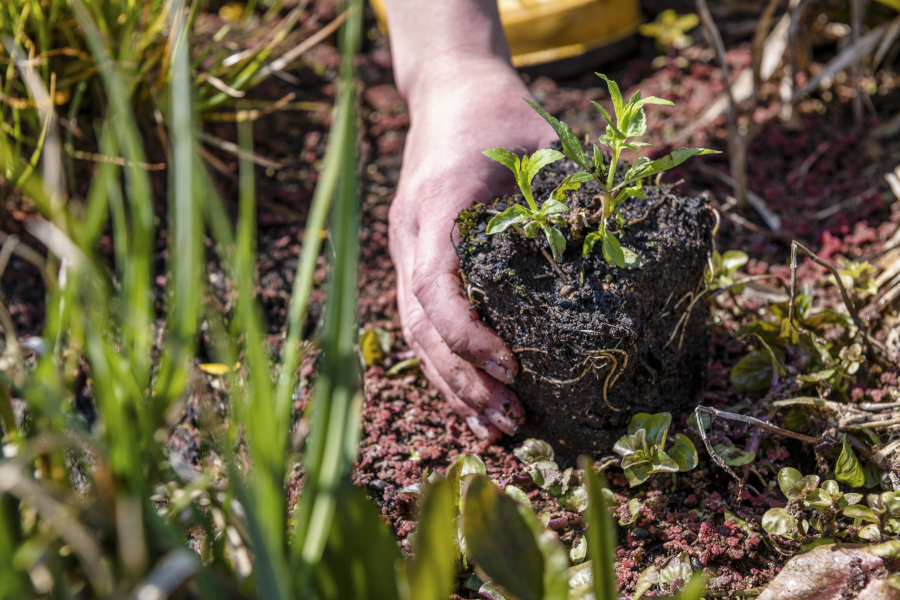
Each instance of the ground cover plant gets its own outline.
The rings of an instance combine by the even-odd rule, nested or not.
[[[730,189],[696,167],[697,161],[687,161],[670,176],[672,182],[684,177],[697,191],[712,188],[721,217],[720,234],[716,241],[728,282],[722,279],[695,304],[692,313],[704,316],[709,306],[710,359],[701,368],[707,375],[699,394],[704,404],[731,415],[726,419],[715,417],[706,432],[715,451],[745,484],[740,493],[749,497],[740,501],[732,479],[714,462],[697,430],[682,411],[673,410],[672,431],[686,434],[698,449],[698,466],[673,478],[663,473],[652,474],[646,482],[631,488],[622,470],[614,465],[603,469],[612,489],[604,496],[618,521],[615,573],[617,587],[632,597],[646,597],[667,590],[690,569],[708,575],[708,598],[737,593],[751,595],[763,589],[786,563],[789,554],[799,553],[801,545],[832,536],[823,517],[824,533],[810,525],[806,540],[797,541],[769,533],[762,528],[762,516],[769,510],[790,501],[777,483],[780,469],[794,467],[804,476],[820,476],[818,488],[832,494],[828,480],[835,479],[841,494],[883,495],[890,476],[893,409],[889,406],[895,400],[896,370],[880,361],[878,348],[872,354],[858,338],[865,361],[851,360],[857,364],[855,373],[841,376],[842,393],[824,382],[797,382],[797,371],[808,376],[796,344],[788,343],[781,364],[786,372],[772,385],[772,360],[759,339],[749,335],[738,341],[733,337],[741,325],[757,321],[780,323],[782,319],[760,297],[787,304],[789,284],[789,247],[748,209],[728,206]],[[400,337],[391,291],[393,271],[385,256],[385,204],[395,181],[406,116],[390,83],[390,71],[385,67],[383,37],[368,27],[364,51],[359,59],[361,145],[362,215],[359,318],[353,327],[382,333],[383,355],[367,365],[360,452],[352,478],[374,501],[393,528],[405,553],[409,551],[408,536],[421,518],[415,500],[399,491],[422,478],[423,472],[443,472],[458,456],[468,453],[481,456],[488,477],[519,489],[530,501],[538,518],[557,534],[571,563],[575,563],[586,545],[584,519],[561,492],[560,479],[546,462],[531,467],[513,454],[520,444],[490,445],[477,442],[411,365],[387,375],[389,370],[412,358]],[[891,236],[897,221],[888,184],[881,175],[892,171],[896,141],[889,138],[874,138],[885,153],[880,158],[867,152],[866,132],[849,127],[852,78],[837,78],[823,89],[834,96],[830,102],[821,90],[796,105],[806,127],[802,134],[786,134],[777,121],[771,122],[748,148],[751,188],[769,201],[781,217],[784,235],[794,236],[840,271],[844,260],[870,264],[877,270],[861,276],[860,284],[852,286],[841,278],[875,337],[891,349],[895,348],[889,337],[895,312],[890,293]],[[142,518],[149,520],[152,512],[165,509],[164,523],[176,533],[170,537],[155,536],[160,527],[144,537],[157,543],[150,551],[146,574],[166,549],[183,550],[185,537],[204,562],[217,555],[215,543],[223,544],[226,562],[235,556],[235,594],[250,595],[260,573],[240,569],[257,564],[243,559],[257,554],[241,516],[248,507],[221,498],[230,490],[222,474],[230,471],[223,459],[226,447],[216,429],[241,420],[230,420],[230,395],[224,392],[233,377],[239,385],[247,380],[249,360],[238,354],[241,365],[236,369],[230,358],[209,354],[211,335],[200,335],[194,369],[184,369],[189,386],[177,406],[168,413],[164,433],[171,433],[167,438],[156,429],[142,436],[151,452],[161,457],[161,477],[148,484],[153,503],[142,505]],[[273,112],[256,120],[253,126],[254,160],[275,159],[291,174],[283,180],[266,174],[267,166],[257,165],[256,176],[257,198],[258,310],[265,313],[268,327],[262,326],[259,347],[267,349],[270,363],[277,363],[283,343],[280,326],[287,322],[287,303],[278,291],[290,289],[300,253],[282,241],[302,236],[307,215],[288,212],[295,205],[273,203],[271,199],[304,198],[311,193],[293,173],[314,172],[313,164],[323,159],[327,136],[314,140],[331,122],[329,111],[296,112]],[[56,262],[53,252],[46,257],[27,253],[30,248],[42,249],[42,243],[23,228],[23,223],[37,212],[17,191],[4,186],[6,202],[0,210],[0,230],[15,232],[19,240],[8,243],[0,254],[0,263],[5,263],[1,284],[3,295],[0,306],[9,307],[9,319],[18,331],[20,361],[8,362],[8,321],[2,322],[4,374],[12,363],[26,376],[38,360],[30,348],[39,349],[46,305],[52,308],[46,314],[55,315],[60,304],[43,299],[43,272],[27,260]],[[696,104],[696,97],[711,98],[723,92],[721,74],[715,57],[701,44],[661,57],[651,55],[630,61],[610,76],[621,83],[623,89],[639,90],[675,100],[676,108],[662,110],[648,124],[648,141],[664,147],[666,135],[680,135],[701,111]],[[567,121],[579,136],[605,128],[605,123],[592,123],[583,116],[591,113],[591,99],[612,110],[605,88],[595,87],[593,75],[581,82],[553,82],[547,79],[529,80],[533,92],[549,113]],[[57,555],[64,568],[62,580],[51,570],[53,581],[73,581],[73,590],[81,577],[76,554],[64,543],[34,560],[42,544],[52,543],[56,521],[30,520],[37,512],[25,510],[22,521],[31,540],[40,539],[17,554],[17,580],[48,582],[40,565],[52,566]],[[850,590],[881,568],[893,568],[890,558],[835,550],[827,544],[805,555],[812,564],[825,558],[835,567],[817,583]],[[798,292],[795,318],[807,318],[825,310],[844,314],[840,293],[828,272],[800,256],[798,262]],[[102,550],[110,555],[119,552],[117,526],[103,515],[124,514],[117,524],[128,523],[129,510],[116,511],[116,491],[93,505],[102,509],[78,512],[81,522],[87,522],[103,541]],[[75,365],[65,376],[73,382],[61,405],[72,420],[89,422],[91,393],[96,377],[84,378],[86,371],[67,353],[68,365]],[[740,392],[728,381],[732,368],[743,357],[758,350],[768,358],[769,387],[759,392]],[[303,440],[306,430],[298,419],[310,395],[313,370],[311,364],[320,354],[309,344],[303,346],[298,388],[294,391],[291,410],[297,430],[290,443]],[[841,483],[833,474],[847,442],[864,474],[876,472],[868,455],[887,466],[883,479],[869,477],[872,487],[852,487],[853,483]],[[166,304],[164,291],[173,279],[160,284],[168,236],[159,237],[160,232],[168,233],[166,213],[161,212],[157,194],[155,268],[147,287],[152,290],[157,312]],[[219,148],[208,145],[203,151],[218,159],[223,170],[214,172],[205,189],[218,189],[227,209],[230,191],[237,192],[237,177],[232,188],[227,172],[240,170],[239,160]],[[229,319],[228,329],[236,328],[228,303],[227,288],[235,282],[212,262],[206,266],[212,270],[202,311],[208,311],[220,303]],[[324,316],[319,283],[330,270],[322,259],[313,264],[315,275],[303,337],[312,338]],[[271,78],[258,89],[262,97],[248,90],[250,112],[271,106],[293,89],[284,87],[283,80]],[[817,329],[832,346],[829,352],[832,361],[853,344],[854,330],[844,332],[845,325],[834,323]],[[676,143],[722,149],[725,127],[720,123],[693,129],[693,138]],[[329,71],[336,68],[325,42],[314,66],[298,73],[305,81],[334,82]],[[306,472],[289,460],[285,469],[286,505],[293,515]],[[189,511],[208,512],[214,532],[220,510],[228,525],[219,539],[204,536],[205,529],[180,520]],[[23,471],[58,475],[66,458],[33,445],[39,457]],[[114,251],[109,236],[101,233],[91,251],[108,274],[115,273]],[[848,531],[847,541],[869,541],[855,534],[874,521],[836,515],[836,530]],[[882,543],[892,541],[889,508],[879,515],[865,497],[855,504],[878,516]],[[219,138],[237,140],[233,122],[207,121],[202,130]],[[879,114],[885,119],[898,109],[892,93],[870,96]],[[162,164],[167,158],[160,151],[154,135],[144,135],[147,164]],[[92,148],[86,119],[77,120],[87,137],[73,136],[75,151],[100,154],[99,147]],[[297,119],[310,126],[310,135],[296,134],[296,141],[281,144],[282,136],[268,134],[287,131]],[[748,51],[736,45],[727,58],[734,73],[750,64]],[[160,567],[155,574],[162,574],[160,579],[130,579],[122,588],[144,582],[164,586],[178,569]],[[12,420],[21,419],[24,393],[20,387],[10,385]],[[58,499],[71,500],[66,486],[48,483],[53,479],[35,478]],[[77,487],[84,503],[95,497],[93,490],[121,490],[120,480],[113,478],[113,487]],[[152,114],[142,111],[146,104],[136,103],[136,122],[143,133],[151,131],[143,124],[155,122]],[[251,462],[246,461],[247,442],[235,447],[235,460],[243,472],[252,472]],[[892,91],[895,84],[889,68],[871,78],[876,85]],[[317,106],[333,103],[329,94],[307,95],[301,90],[301,99]],[[226,583],[232,575],[215,570],[224,563],[215,559],[203,569]],[[465,587],[468,577],[456,579],[455,595],[476,598],[477,592]],[[10,145],[15,147],[11,105],[0,99],[7,119]],[[561,457],[552,459],[560,476],[577,465]],[[739,265],[733,266],[731,248],[742,248],[751,258]],[[37,135],[22,141],[22,156],[29,162]],[[159,177],[167,171],[148,171],[154,193],[160,194]],[[81,189],[70,194],[83,197],[91,178],[78,176],[76,180]],[[105,439],[100,425],[108,421],[107,411],[93,421],[99,438]],[[22,128],[27,131],[30,108],[19,105]],[[776,427],[817,440],[808,443],[766,426]],[[862,292],[872,285],[861,283],[867,279],[875,281],[880,293],[874,297]],[[807,521],[816,523],[818,509],[801,507]],[[813,68],[833,51],[818,46]],[[90,175],[91,161],[74,157],[75,164]],[[174,594],[196,594],[193,579]],[[820,13],[812,2],[805,17],[815,23]],[[32,420],[25,425],[45,432],[46,421]],[[578,272],[568,273],[567,259],[558,264],[574,282],[578,282]],[[386,556],[391,556],[391,544],[372,543]],[[68,105],[61,104],[57,111],[69,124]],[[838,210],[822,220],[816,214],[839,205]],[[319,17],[324,24],[342,13],[336,11]],[[437,561],[435,567],[451,573],[450,562]],[[802,189],[802,198],[784,196],[787,190]],[[847,572],[857,573],[851,580],[829,579]],[[236,114],[231,105],[217,109],[216,114]],[[661,69],[650,66],[655,57],[667,60]],[[716,169],[724,164],[712,156],[704,158]],[[735,415],[744,418],[757,418],[765,425],[733,419]],[[14,88],[13,99],[27,97],[22,88]],[[783,146],[783,152],[773,152],[769,139]],[[238,40],[235,25],[224,41]],[[364,515],[366,504],[360,503],[351,512]],[[79,486],[84,482],[74,470],[72,485]],[[778,90],[762,90],[762,98],[771,98]],[[823,433],[836,427],[837,439],[829,438]],[[831,14],[824,24],[833,24],[842,17]],[[116,574],[121,559],[108,560]],[[246,343],[235,335],[238,352]],[[18,446],[6,438],[7,452]],[[92,593],[88,585],[73,595]],[[422,597],[447,597],[447,591],[440,596],[420,592]],[[70,130],[61,122],[63,141]],[[875,130],[880,123],[873,116],[870,129]],[[555,186],[535,197],[547,198]],[[95,94],[98,90],[93,83],[85,94]],[[852,478],[859,478],[856,467],[849,470]],[[47,280],[58,283],[57,270]],[[564,447],[557,440],[549,439],[557,449]],[[878,597],[889,597],[889,590],[881,590]],[[199,10],[199,22],[210,17]],[[27,564],[36,565],[31,571],[20,569]],[[866,546],[884,552],[878,543]],[[325,124],[314,124],[321,113]],[[634,411],[629,409],[623,418],[630,419]],[[98,461],[106,462],[101,447]],[[9,185],[4,173],[0,186]],[[109,404],[93,410],[108,411]],[[19,458],[34,456],[20,451]],[[390,535],[379,539],[393,543]],[[423,578],[437,582],[441,576]],[[64,147],[63,164],[69,159]],[[377,535],[379,528],[365,529]],[[68,306],[78,306],[76,297]],[[581,367],[569,377],[578,377]],[[701,424],[711,416],[701,415]],[[65,431],[83,431],[73,426]],[[297,22],[305,23],[306,12]],[[865,531],[873,538],[873,527]],[[570,496],[578,501],[581,492]],[[598,468],[608,461],[598,460]],[[129,164],[118,164],[120,171]],[[762,102],[765,111],[772,107]],[[667,336],[675,325],[666,328]]]

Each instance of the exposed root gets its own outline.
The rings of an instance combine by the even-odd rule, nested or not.
[[[628,363],[628,353],[623,350],[614,348],[584,352],[580,352],[585,358],[578,367],[585,367],[578,376],[568,379],[556,379],[537,372],[523,365],[522,370],[529,373],[553,385],[561,386],[574,384],[583,380],[591,372],[598,376],[600,371],[605,368],[611,363],[611,367],[604,381],[603,390],[603,399],[606,407],[616,412],[622,410],[611,405],[608,399],[608,390],[613,386],[624,371]],[[520,347],[512,350],[515,355],[523,352],[534,352],[550,355],[544,349]],[[622,355],[621,368],[619,368],[619,360],[615,356]],[[599,360],[610,361],[599,364]]]
[[[476,306],[479,302],[474,299],[473,293],[479,293],[482,297],[482,301],[488,300],[488,296],[485,291],[481,288],[471,283],[466,283],[465,287],[469,302],[472,307]]]

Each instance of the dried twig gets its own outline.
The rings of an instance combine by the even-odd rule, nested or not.
[[[873,51],[885,33],[890,24],[884,23],[876,28],[853,44],[849,46],[829,62],[823,70],[814,77],[810,79],[804,87],[794,93],[792,102],[798,101],[803,95],[815,90],[824,78],[832,76],[848,67],[855,61],[860,59]]]
[[[715,51],[722,68],[729,103],[728,122],[728,145],[731,174],[734,182],[733,191],[739,205],[744,206],[747,202],[746,145],[746,135],[739,132],[737,120],[738,116],[738,108],[730,81],[730,70],[726,61],[724,43],[710,13],[706,0],[697,0],[697,10],[700,16],[707,38]]]

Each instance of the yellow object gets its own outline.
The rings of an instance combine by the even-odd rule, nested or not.
[[[693,13],[678,15],[674,9],[667,9],[658,15],[655,22],[640,25],[639,30],[641,35],[656,38],[657,45],[662,51],[671,48],[680,49],[688,47],[693,43],[693,39],[687,32],[696,27],[700,21],[699,16]]]
[[[500,14],[515,67],[525,67],[543,64],[578,56],[592,50],[621,40],[635,33],[641,22],[638,0],[498,0]],[[370,0],[382,31],[387,31],[384,0]]]

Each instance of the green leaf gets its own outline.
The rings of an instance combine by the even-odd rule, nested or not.
[[[881,541],[882,533],[878,524],[870,524],[860,528],[857,533],[858,537],[864,540],[875,542]]]
[[[637,430],[642,428],[646,430],[643,424],[646,420],[651,418],[653,415],[646,413],[635,413],[631,418],[628,425],[627,430],[627,435],[633,435]]]
[[[833,502],[832,497],[824,489],[813,489],[805,496],[804,506],[808,505],[817,509],[824,509],[832,506]]]
[[[381,519],[378,509],[365,495],[364,490],[354,487],[347,478],[340,486],[341,490],[336,497],[337,505],[322,557],[313,570],[318,598],[325,600],[342,600],[348,598],[373,598],[392,600],[399,598],[395,577],[394,564],[401,559],[393,534]],[[452,546],[448,548],[451,562],[441,567],[442,573],[450,573],[451,568],[455,569]],[[444,582],[448,590],[450,581],[448,577]],[[366,544],[359,544],[357,540],[366,540]],[[437,598],[440,596],[421,596],[425,598]]]
[[[537,460],[541,459],[554,460],[554,452],[552,446],[545,441],[533,438],[528,438],[519,447],[514,450],[514,456],[526,465]]]
[[[835,479],[839,482],[844,483],[852,487],[862,487],[865,483],[865,473],[854,453],[850,445],[845,439],[843,442],[842,450],[835,467]]]
[[[629,170],[627,171],[625,176],[625,180],[629,180],[643,169],[645,165],[649,164],[651,162],[649,158],[643,156],[636,159]]]
[[[880,484],[883,471],[871,461],[866,461],[864,468],[866,479],[864,486],[868,489]]]
[[[695,572],[687,584],[677,596],[677,600],[700,600],[705,597],[705,589],[708,579],[702,572]]]
[[[544,202],[540,210],[541,214],[544,215],[557,214],[569,212],[569,208],[565,203],[554,198],[551,198]],[[579,187],[580,187],[580,184],[575,184]]]
[[[628,137],[635,137],[644,135],[646,131],[647,127],[646,115],[644,109],[638,109],[632,113],[625,132]]]
[[[575,565],[583,563],[586,557],[587,549],[587,544],[582,538],[575,538],[571,547],[569,554],[570,561]]]
[[[633,455],[637,451],[642,449],[635,437],[635,434],[623,436],[617,441],[612,450],[621,456],[625,457]]]
[[[559,260],[561,259],[566,246],[566,241],[563,235],[554,227],[547,225],[541,224],[541,227],[549,243],[554,260]]]
[[[590,169],[590,164],[585,154],[580,142],[568,125],[559,121],[530,100],[524,100],[543,117],[553,128],[556,132],[562,144],[564,152],[571,160],[585,169]]]
[[[769,510],[763,515],[762,522],[762,526],[769,534],[778,535],[792,539],[797,535],[798,525],[797,519],[783,508],[775,508]]]
[[[551,194],[551,199],[563,203],[566,201],[566,192],[580,189],[581,185],[581,182],[575,180],[576,175],[568,175],[563,181]],[[588,175],[590,178],[589,174],[582,173],[579,175]],[[546,201],[543,205],[547,205]],[[544,209],[542,205],[542,213]],[[569,209],[566,206],[566,211]]]
[[[470,554],[492,581],[522,600],[543,600],[545,587],[543,578],[545,559],[531,530],[520,510],[521,505],[514,499],[500,492],[488,478],[482,475],[474,475],[467,491],[464,518],[464,530],[466,543]]]
[[[809,491],[817,487],[819,480],[817,476],[813,475],[803,477],[801,473],[796,469],[787,467],[780,470],[778,476],[778,480],[779,486],[783,494],[790,500],[802,500]]]
[[[852,319],[847,315],[831,311],[822,311],[805,318],[797,319],[803,326],[809,329],[816,329],[827,324],[835,324],[849,327],[853,325]]]
[[[673,152],[670,154],[651,162],[646,168],[634,176],[638,178],[642,178],[674,168],[689,158],[695,155],[717,154],[721,152],[708,149],[698,148],[683,148]]]
[[[739,392],[754,392],[766,390],[771,386],[773,369],[771,361],[756,350],[741,359],[732,369],[730,376],[730,382]]]
[[[625,135],[617,128],[607,111],[600,104],[595,101],[590,102],[600,111],[607,123],[612,132],[620,139],[624,139]],[[595,149],[595,157],[597,153]]]
[[[486,230],[487,234],[495,234],[504,231],[512,225],[520,223],[533,216],[531,211],[521,206],[513,205],[500,214],[493,217],[488,224]]]
[[[592,251],[594,247],[597,242],[603,240],[603,235],[599,231],[595,231],[587,234],[583,246],[583,255],[586,256]]]
[[[550,149],[543,149],[537,151],[530,157],[528,165],[527,180],[530,185],[533,179],[544,166],[565,158],[564,154],[556,150]]]
[[[832,544],[836,541],[831,538],[817,538],[809,543],[800,545],[803,552],[807,552],[819,546]]]
[[[403,360],[395,364],[385,372],[385,376],[391,377],[399,374],[409,369],[419,366],[420,362],[417,356],[412,358]]]
[[[685,582],[690,580],[693,573],[690,564],[690,560],[685,553],[680,554],[669,558],[664,562],[659,572],[659,580],[671,586],[676,579],[680,579]]]
[[[493,582],[489,581],[482,584],[477,591],[479,595],[490,600],[515,600],[509,598],[499,587]]]
[[[617,537],[613,521],[607,509],[602,490],[604,486],[601,475],[596,474],[591,460],[583,456],[580,465],[583,470],[589,497],[589,506],[586,512],[588,553],[591,557],[594,591],[595,597],[599,600],[619,598],[613,566],[616,558]]]
[[[618,240],[613,234],[607,232],[605,236],[603,236],[603,254],[606,261],[611,264],[621,268],[625,267],[624,255]]]
[[[614,208],[622,203],[631,197],[636,197],[642,199],[646,199],[646,193],[642,191],[641,186],[629,187],[621,190],[612,201],[612,205]]]
[[[547,459],[540,459],[526,465],[525,471],[530,475],[536,485],[546,490],[561,484],[561,474],[558,466],[555,461]]]
[[[579,485],[570,488],[563,496],[558,499],[561,505],[574,512],[580,513],[587,509],[589,503],[587,490],[584,485]]]
[[[867,550],[876,556],[883,558],[894,558],[900,555],[900,541],[890,540],[877,545],[869,546]]]
[[[594,179],[591,173],[587,172],[582,172],[572,175],[572,183],[585,183],[593,181]]]
[[[601,170],[604,166],[604,157],[598,145],[593,144],[593,155],[592,159],[594,170]]]
[[[672,106],[676,105],[671,101],[652,96],[651,97],[643,98],[639,100],[634,104],[635,108],[641,108],[646,105],[650,104],[655,105]]]
[[[624,471],[630,487],[635,487],[645,482],[649,477],[652,472],[650,463],[642,463],[626,467]]]
[[[655,414],[641,422],[641,427],[646,430],[646,439],[648,444],[659,446],[661,449],[665,444],[667,435],[672,419],[671,414],[667,412]]]
[[[482,460],[477,456],[473,454],[464,454],[448,467],[446,473],[446,480],[448,481],[452,491],[453,499],[455,505],[461,507],[462,502],[461,493],[464,492],[462,483],[462,479],[466,476],[472,474],[486,475],[486,468]]]
[[[680,466],[674,460],[658,447],[655,446],[652,452],[651,467],[651,473],[671,473],[678,472]]]
[[[644,593],[648,591],[654,586],[658,584],[660,580],[660,574],[659,569],[656,565],[651,565],[641,573],[635,585],[635,591],[632,600],[640,600]]]
[[[863,499],[863,495],[858,493],[844,493],[839,499],[837,504],[837,508],[842,509],[848,506],[854,505],[858,503]]]
[[[520,159],[512,152],[502,148],[494,148],[483,151],[484,155],[508,167],[513,172],[514,176],[518,177],[520,170]]]
[[[725,462],[728,466],[741,466],[749,464],[755,459],[756,453],[752,451],[746,451],[736,446],[730,446],[722,444],[717,444],[713,449]]]
[[[410,598],[429,600],[444,600],[448,597],[456,570],[456,549],[454,545],[456,538],[456,528],[452,522],[457,514],[453,492],[448,481],[441,481],[429,487],[423,504],[417,532],[416,562],[411,568],[410,579]]]
[[[505,493],[528,508],[532,508],[531,502],[527,495],[524,491],[517,487],[512,485],[507,485],[504,489]]]
[[[861,520],[877,524],[880,524],[880,520],[876,514],[868,507],[862,505],[856,504],[847,507],[842,510],[842,514],[847,517]]]
[[[839,486],[836,481],[828,479],[821,484],[821,488],[829,494],[833,498],[841,496]]]
[[[528,223],[523,227],[527,239],[533,239],[538,231],[541,229],[541,225],[540,221],[535,220]]]
[[[614,106],[614,111],[618,122],[625,116],[624,105],[624,101],[618,85],[613,81],[609,79],[604,75],[599,73],[594,73],[607,83],[612,101]],[[609,122],[608,117],[607,120]]]
[[[680,471],[684,472],[692,470],[698,463],[698,454],[694,445],[688,437],[680,433],[675,435],[675,441],[671,448],[666,452],[678,465]]]
[[[730,273],[743,266],[748,262],[749,258],[746,253],[738,250],[728,250],[721,257],[721,263],[726,272]]]

